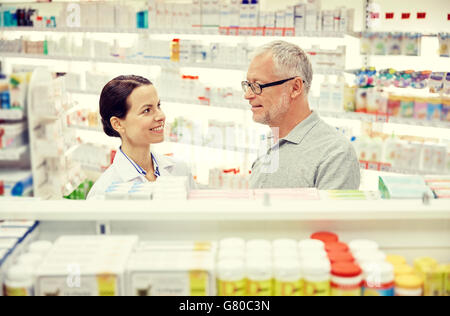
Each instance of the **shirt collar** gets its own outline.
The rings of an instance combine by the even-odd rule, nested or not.
[[[147,172],[136,163],[123,152],[121,148],[118,149],[120,150],[116,153],[113,164],[115,165],[118,172],[124,182],[130,181],[139,177],[146,177]],[[154,173],[158,178],[160,175],[160,165],[157,158],[151,152],[151,156],[154,164],[155,171]]]
[[[154,156],[153,156],[158,165],[158,170],[160,173],[160,175],[167,175],[171,173],[175,165],[175,164],[174,160],[170,157],[164,155],[156,154],[155,152]]]
[[[279,141],[283,140],[296,144],[300,144],[304,138],[315,125],[320,122],[320,118],[318,115],[315,111],[311,111],[313,112],[305,119],[301,122],[285,137]]]

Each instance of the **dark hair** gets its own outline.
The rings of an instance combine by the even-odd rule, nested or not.
[[[101,93],[99,104],[101,118],[104,132],[109,136],[114,137],[120,137],[120,134],[115,130],[113,128],[110,121],[111,117],[125,118],[130,108],[130,104],[127,104],[127,99],[135,88],[145,85],[152,85],[152,82],[143,77],[134,75],[126,75],[117,77],[108,82],[104,87]]]

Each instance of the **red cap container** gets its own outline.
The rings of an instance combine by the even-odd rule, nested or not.
[[[318,232],[311,235],[310,238],[313,239],[319,240],[325,243],[336,242],[339,240],[337,235],[333,233],[329,232]]]
[[[349,248],[347,244],[340,242],[331,242],[325,244],[325,250],[328,252],[348,252]]]
[[[334,251],[328,253],[328,257],[329,259],[331,264],[333,264],[341,262],[345,262],[352,263],[354,262],[354,258],[351,253],[347,252],[338,252]]]
[[[334,276],[346,278],[356,277],[362,274],[362,270],[357,264],[346,262],[340,262],[332,265],[331,270],[331,274]]]

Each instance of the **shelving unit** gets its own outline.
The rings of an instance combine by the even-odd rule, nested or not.
[[[214,208],[210,201],[190,200],[182,203],[170,201],[41,201],[37,204],[34,200],[0,199],[0,218],[10,220],[25,219],[41,221],[40,239],[53,240],[61,235],[96,234],[102,224],[112,235],[130,234],[137,235],[144,240],[162,241],[175,240],[195,241],[216,240],[227,237],[238,236],[245,239],[258,238],[270,239],[285,238],[304,239],[316,231],[326,230],[337,232],[343,241],[365,238],[377,241],[383,251],[404,255],[409,260],[425,255],[432,256],[442,262],[450,261],[450,211],[448,201],[434,200],[425,206],[420,200],[406,200],[350,201],[325,201],[271,200],[269,206],[262,201],[238,200],[214,200]]]

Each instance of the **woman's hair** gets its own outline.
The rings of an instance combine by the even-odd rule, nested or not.
[[[297,45],[284,41],[279,40],[271,42],[256,49],[253,54],[253,57],[259,56],[267,53],[271,53],[275,66],[275,70],[280,77],[290,77],[299,76],[305,81],[305,91],[308,95],[312,82],[313,72],[311,63],[306,53]]]
[[[101,118],[104,132],[109,136],[114,137],[120,137],[120,134],[115,130],[113,128],[110,121],[111,117],[125,118],[131,106],[127,103],[127,99],[135,88],[146,85],[152,85],[152,82],[147,79],[140,76],[132,75],[127,75],[125,76],[120,76],[113,79],[106,84],[101,93],[99,104]]]

